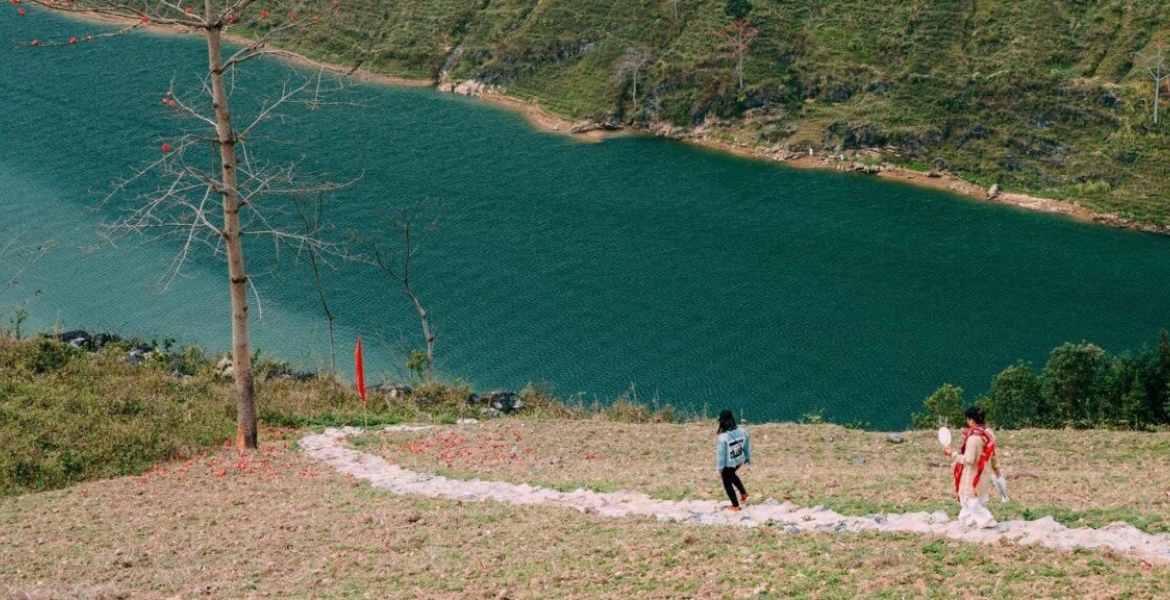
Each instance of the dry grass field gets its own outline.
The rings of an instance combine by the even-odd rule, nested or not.
[[[611,519],[560,509],[444,501],[384,494],[301,456],[294,442],[302,432],[267,430],[258,453],[241,457],[226,449],[157,467],[148,473],[0,500],[0,598],[679,598],[1164,597],[1170,594],[1170,570],[1105,551],[1060,552],[1008,545],[989,547],[913,535],[787,534],[776,528],[745,529],[697,526],[635,518]],[[375,435],[356,440],[412,467],[557,485],[639,489],[661,496],[717,496],[708,424],[672,425],[506,419],[471,428],[448,428],[413,434]],[[814,503],[836,497],[838,504],[899,506],[947,505],[944,469],[929,464],[934,451],[927,433],[911,434],[904,445],[888,444],[882,435],[825,426],[768,425],[752,428],[756,467],[747,480],[754,494]],[[1025,506],[1064,502],[1079,511],[1120,510],[1149,515],[1165,502],[1133,485],[1097,495],[1094,487],[1119,488],[1100,476],[1072,480],[1075,464],[1061,460],[1057,440],[1081,434],[1119,468],[1138,469],[1164,457],[1165,436],[1143,434],[1026,432],[1002,436],[1014,490]],[[1164,491],[1164,461],[1143,482]],[[1109,439],[1138,445],[1124,453]],[[1044,481],[1049,474],[1067,474],[1066,481]]]

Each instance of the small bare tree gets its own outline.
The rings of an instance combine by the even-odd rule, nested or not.
[[[667,3],[672,7],[674,19],[677,21],[679,17],[679,7],[683,4],[683,0],[667,0]]]
[[[25,243],[20,234],[4,235],[5,239],[0,244],[0,299],[4,298],[8,293],[19,286],[25,275],[53,246],[52,242],[35,244]],[[15,310],[10,322],[13,326],[12,332],[17,339],[21,339],[21,327],[28,315],[27,303],[30,298],[41,295],[39,289],[24,299],[7,305],[0,305],[0,316],[10,309]]]
[[[615,66],[614,74],[617,81],[624,82],[626,78],[632,76],[631,100],[636,109],[637,103],[638,76],[641,71],[653,63],[654,55],[642,47],[628,47]]]
[[[1153,112],[1153,122],[1156,126],[1159,122],[1159,103],[1163,81],[1170,80],[1170,66],[1165,44],[1161,42],[1156,42],[1153,47],[1153,51],[1149,53],[1135,53],[1135,61],[1146,71],[1147,75],[1153,82],[1154,95]]]
[[[759,30],[753,27],[747,17],[753,8],[749,0],[727,0],[724,11],[733,21],[731,25],[722,30],[723,35],[728,39],[727,43],[734,61],[733,71],[737,81],[738,90],[742,91],[744,87],[744,64],[752,43],[759,34]]]
[[[321,270],[330,266],[327,260],[328,255],[322,253],[322,244],[305,244],[293,245],[285,238],[279,238],[285,246],[290,248],[298,259],[311,269],[318,298],[327,322],[330,353],[331,375],[338,375],[335,347],[335,318],[326,295],[321,274]],[[293,203],[302,226],[304,236],[308,239],[323,241],[325,224],[324,212],[325,204],[323,195],[314,195],[312,199],[302,196],[293,197]],[[331,243],[328,248],[333,248]]]
[[[434,382],[434,350],[436,337],[430,323],[430,316],[412,287],[411,278],[411,263],[419,248],[420,234],[433,230],[437,225],[437,218],[426,219],[426,214],[430,212],[428,202],[417,202],[408,207],[400,209],[387,220],[390,227],[400,238],[401,246],[389,248],[371,237],[357,237],[356,241],[364,250],[369,262],[399,283],[418,315],[424,340],[426,345],[425,364],[425,381],[429,384]],[[410,362],[415,361],[412,355]]]
[[[324,69],[295,83],[287,82],[276,96],[263,104],[251,119],[234,120],[229,101],[241,64],[267,55],[293,55],[268,45],[285,33],[312,23],[339,6],[320,0],[265,0],[262,11],[255,0],[202,0],[201,4],[188,5],[174,0],[93,0],[80,5],[49,0],[30,0],[50,10],[95,13],[129,23],[125,28],[103,36],[119,35],[140,28],[160,26],[195,32],[206,41],[208,67],[200,87],[188,95],[176,90],[173,83],[162,99],[163,104],[195,126],[161,145],[162,156],[115,186],[108,199],[129,194],[137,200],[134,209],[110,226],[114,232],[160,235],[178,234],[185,242],[174,260],[166,286],[178,275],[193,249],[202,243],[226,258],[231,308],[232,339],[231,348],[237,400],[237,450],[257,448],[257,421],[249,329],[248,292],[251,281],[244,264],[243,236],[270,236],[293,245],[324,251],[329,248],[313,236],[282,229],[275,214],[280,208],[261,201],[275,196],[322,193],[339,186],[302,183],[296,164],[271,166],[252,154],[247,143],[260,125],[278,116],[281,108],[298,103],[312,109],[323,104],[322,93],[341,86],[339,80],[331,84],[322,77]],[[224,33],[246,19],[259,38],[233,53],[224,52]],[[34,38],[30,45],[43,47],[72,45],[101,36],[44,42]],[[152,191],[140,191],[149,178],[164,182]],[[199,148],[212,152],[194,152]]]

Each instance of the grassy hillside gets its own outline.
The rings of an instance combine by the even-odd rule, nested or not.
[[[338,18],[307,29],[287,44],[318,57],[387,74],[437,79],[446,67],[448,80],[479,79],[569,118],[619,121],[648,127],[667,122],[688,129],[704,123],[717,136],[758,145],[850,152],[877,148],[869,159],[953,171],[974,182],[1078,202],[1091,209],[1156,223],[1170,223],[1168,123],[1152,125],[1153,85],[1133,56],[1170,37],[1170,15],[1160,3],[1129,0],[792,0],[756,3],[748,18],[759,31],[744,65],[745,87],[739,90],[724,29],[730,22],[721,0],[539,0],[344,0]],[[616,62],[629,47],[648,49],[655,59],[639,76],[638,102],[631,101],[631,77],[616,77]]]

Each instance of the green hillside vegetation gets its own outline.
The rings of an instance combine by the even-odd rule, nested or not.
[[[1135,56],[1170,38],[1170,15],[1160,3],[1135,0],[820,0],[756,1],[746,18],[758,32],[743,63],[744,87],[738,86],[725,0],[405,0],[393,3],[345,0],[336,19],[324,20],[284,45],[323,59],[386,74],[449,81],[477,79],[571,119],[616,120],[628,125],[657,127],[666,122],[687,130],[705,122],[709,135],[760,146],[847,153],[923,169],[949,170],[975,183],[1073,201],[1093,210],[1160,224],[1170,223],[1167,122],[1152,124],[1153,82]],[[637,100],[632,97],[633,71],[617,74],[619,62],[630,48],[646,50],[654,57],[638,74]],[[252,27],[275,26],[272,20],[247,23]]]

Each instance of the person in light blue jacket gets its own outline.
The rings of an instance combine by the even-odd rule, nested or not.
[[[722,410],[719,416],[719,427],[716,448],[717,470],[721,477],[726,492],[731,501],[730,511],[737,512],[741,510],[740,501],[746,503],[749,497],[743,484],[737,474],[738,468],[742,465],[751,463],[750,445],[749,437],[746,431],[738,426],[730,410]],[[739,493],[739,497],[736,496],[736,489]]]

